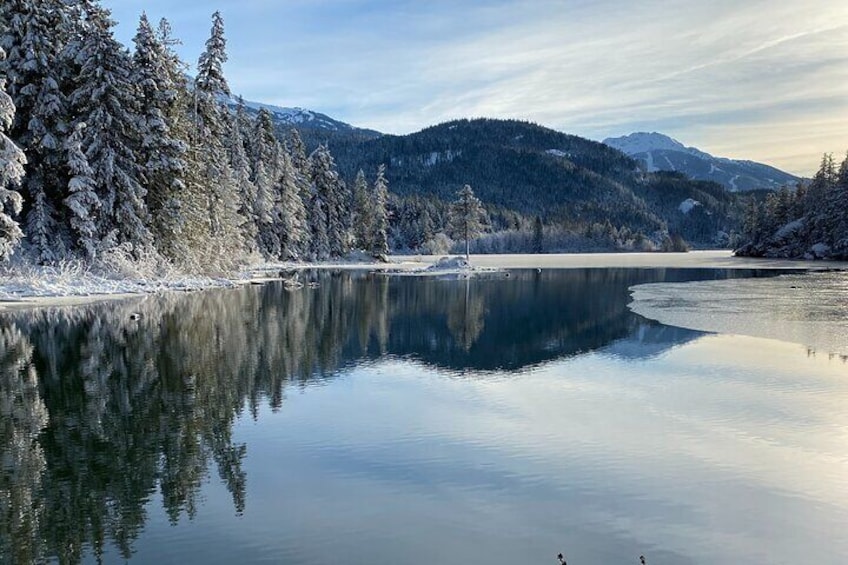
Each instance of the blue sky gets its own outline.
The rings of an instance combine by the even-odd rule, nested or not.
[[[225,68],[232,90],[251,100],[284,106],[302,106],[353,124],[389,133],[408,133],[455,117],[526,118],[559,130],[598,140],[637,131],[660,131],[715,155],[762,161],[798,174],[812,174],[825,151],[842,156],[848,148],[848,3],[843,0],[717,0],[705,1],[651,0],[492,0],[488,1],[290,0],[105,0],[119,24],[116,35],[129,45],[142,9],[154,21],[166,16],[183,43],[179,52],[193,66],[209,33],[211,13],[218,8],[224,15],[230,60]]]

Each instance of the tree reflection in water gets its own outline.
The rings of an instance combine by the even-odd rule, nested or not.
[[[158,496],[172,524],[199,512],[201,487],[214,471],[231,493],[234,511],[241,514],[248,504],[243,463],[248,447],[233,439],[233,423],[245,411],[256,419],[262,404],[281,410],[287,387],[328,379],[358,362],[388,354],[414,357],[425,363],[478,376],[492,370],[512,371],[551,359],[597,348],[631,335],[648,323],[627,311],[628,286],[643,282],[715,277],[717,273],[607,270],[579,270],[556,272],[519,272],[470,280],[394,278],[373,274],[328,271],[308,274],[319,286],[288,291],[281,283],[70,308],[52,308],[5,313],[0,322],[0,562],[24,563],[56,558],[63,563],[78,563],[87,551],[101,557],[108,542],[128,559],[147,519],[148,503]],[[681,330],[674,339],[691,339],[697,333]]]
[[[477,340],[482,332],[484,325],[485,307],[484,294],[477,292],[471,293],[472,278],[466,278],[464,282],[464,293],[460,293],[458,298],[453,301],[450,307],[447,318],[447,325],[455,342],[467,353]]]

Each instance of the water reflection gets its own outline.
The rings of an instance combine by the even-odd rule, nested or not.
[[[92,306],[7,313],[0,321],[0,562],[25,563],[55,558],[64,563],[79,563],[87,552],[101,558],[110,543],[124,559],[133,556],[133,544],[144,528],[151,501],[157,499],[172,524],[197,516],[202,485],[213,473],[229,491],[234,514],[243,513],[247,504],[244,462],[248,446],[233,439],[233,424],[245,410],[256,419],[263,404],[280,411],[288,387],[323,382],[356,363],[386,355],[412,357],[429,366],[478,375],[491,370],[514,371],[549,360],[602,348],[616,355],[653,355],[703,334],[651,324],[626,310],[628,286],[639,283],[729,276],[715,271],[578,270],[557,272],[524,271],[471,280],[412,279],[344,272],[311,273],[318,286],[292,290],[276,284],[186,295],[173,295]]]

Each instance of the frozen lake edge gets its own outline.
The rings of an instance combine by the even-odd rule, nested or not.
[[[80,284],[69,285],[67,280],[54,282],[47,280],[33,281],[28,285],[21,285],[21,281],[5,281],[0,284],[0,311],[25,308],[69,306],[172,291],[200,290],[275,280],[279,280],[279,276],[267,276],[273,272],[312,269],[350,269],[413,274],[418,271],[439,274],[427,269],[446,256],[408,255],[389,256],[389,263],[359,262],[284,263],[264,265],[249,269],[232,279],[210,278],[190,278],[167,281],[118,281],[93,278]],[[848,262],[763,259],[734,257],[729,250],[709,250],[684,253],[596,253],[497,255],[471,255],[472,268],[484,271],[508,269],[643,268],[744,269],[795,270],[815,271],[848,270]]]

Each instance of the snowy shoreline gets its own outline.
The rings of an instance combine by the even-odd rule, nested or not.
[[[68,306],[170,292],[182,292],[233,287],[242,284],[258,284],[283,279],[282,272],[321,269],[367,270],[389,274],[423,275],[444,274],[464,274],[506,269],[651,268],[761,269],[818,271],[827,270],[848,270],[848,262],[783,260],[734,257],[729,250],[680,253],[605,253],[538,255],[471,255],[471,266],[463,266],[452,260],[444,261],[445,256],[389,256],[389,262],[343,261],[312,263],[286,262],[252,266],[231,277],[208,277],[176,276],[159,279],[135,278],[112,278],[78,270],[65,271],[48,268],[19,273],[8,267],[0,276],[0,310],[53,306]]]

